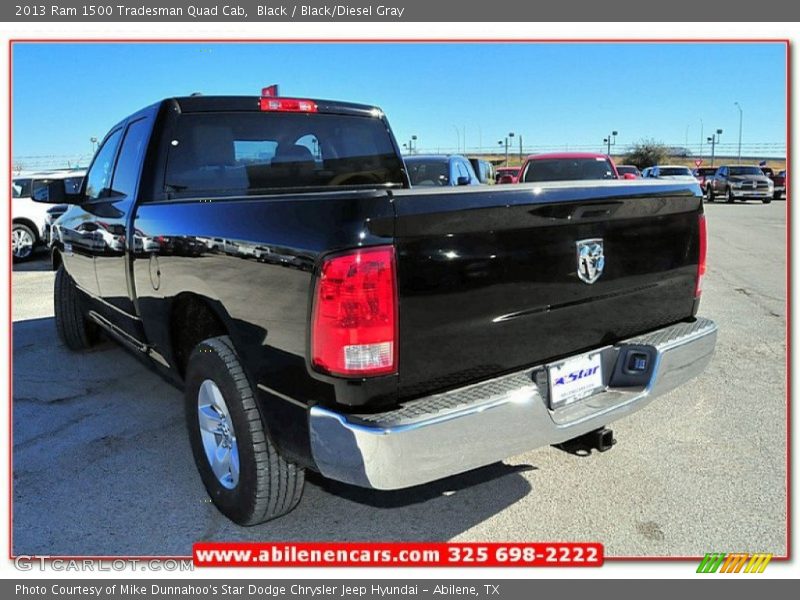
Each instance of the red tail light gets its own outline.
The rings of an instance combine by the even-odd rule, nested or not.
[[[392,245],[359,249],[324,260],[316,287],[312,320],[311,345],[312,364],[319,370],[337,375],[356,376],[387,374],[397,372],[397,307],[395,254]]]
[[[700,214],[698,223],[699,227],[699,251],[697,272],[695,294],[695,298],[700,298],[702,291],[702,282],[706,272],[707,266],[707,232],[706,219],[704,214]]]
[[[260,97],[260,111],[283,112],[300,112],[313,113],[317,112],[318,108],[316,103],[310,100],[290,98]]]

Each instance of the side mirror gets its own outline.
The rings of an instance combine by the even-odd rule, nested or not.
[[[469,176],[461,176],[457,178],[457,185],[461,186],[465,185],[469,185],[471,181]]]
[[[41,180],[34,180],[32,184],[31,195],[31,199],[36,202],[51,204],[79,204],[81,196],[77,194],[68,194],[66,191],[65,181],[61,179]]]

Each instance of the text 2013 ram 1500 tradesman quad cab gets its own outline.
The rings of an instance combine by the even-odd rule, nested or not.
[[[553,182],[495,188],[410,189],[401,154],[382,111],[374,107],[329,101],[268,97],[195,97],[170,98],[137,112],[116,125],[101,143],[79,194],[68,197],[60,180],[41,183],[33,194],[38,201],[71,204],[54,228],[56,325],[61,339],[71,350],[89,347],[101,330],[141,356],[184,389],[187,424],[195,461],[212,500],[223,513],[240,524],[254,524],[289,512],[300,500],[306,468],[341,482],[377,489],[406,488],[472,469],[539,447],[589,436],[602,449],[611,444],[605,426],[700,373],[711,359],[717,337],[714,322],[696,316],[705,266],[706,236],[701,193],[695,182]]]

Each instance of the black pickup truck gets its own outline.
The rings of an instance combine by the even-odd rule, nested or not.
[[[600,450],[611,446],[609,424],[699,374],[711,359],[716,340],[715,323],[696,316],[705,266],[706,236],[702,197],[696,182],[571,182],[411,190],[401,154],[382,111],[370,106],[297,98],[192,96],[163,100],[124,119],[102,141],[78,195],[68,195],[60,180],[43,181],[33,192],[37,201],[71,205],[54,226],[55,312],[59,338],[74,351],[89,347],[101,332],[117,340],[185,390],[186,419],[196,464],[212,500],[224,514],[239,524],[254,524],[289,512],[301,499],[305,468],[342,482],[377,489],[406,488],[486,465],[541,446],[584,439]]]

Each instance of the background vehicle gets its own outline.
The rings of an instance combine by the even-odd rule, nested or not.
[[[633,176],[633,178],[641,178],[642,174],[637,166],[631,165],[617,165],[616,168],[619,176],[623,177],[623,178],[627,175]]]
[[[773,199],[779,199],[786,194],[786,170],[780,170],[773,178],[774,192]]]
[[[495,170],[495,183],[500,184],[506,184],[517,183],[521,167],[497,167]]]
[[[478,185],[480,182],[468,160],[460,155],[416,155],[405,157],[405,163],[409,178],[412,186],[445,186]]]
[[[696,178],[692,172],[688,167],[679,165],[657,165],[649,168],[647,177],[652,178],[675,180],[696,182]]]
[[[494,166],[488,161],[477,158],[469,158],[469,161],[480,183],[486,184],[494,180]]]
[[[609,156],[601,154],[589,153],[552,153],[528,156],[521,169],[518,183],[557,181],[611,180],[620,178],[615,165]]]
[[[368,106],[311,99],[194,96],[164,100],[123,119],[102,141],[78,195],[67,195],[61,180],[33,186],[36,200],[71,205],[53,227],[60,261],[53,294],[59,338],[72,350],[86,349],[101,329],[183,388],[186,422],[196,466],[213,503],[234,522],[250,525],[287,513],[300,501],[306,467],[338,481],[375,489],[403,489],[490,464],[529,449],[579,438],[595,449],[609,450],[614,436],[606,426],[702,372],[714,350],[717,326],[697,315],[705,269],[706,236],[702,201],[696,183],[603,181],[486,187],[412,188],[400,151],[381,110]],[[209,251],[208,239],[251,249],[249,261],[224,253],[187,255],[160,247],[145,255],[135,252],[135,237],[191,241]],[[123,248],[96,243],[98,223],[124,240]]]
[[[14,261],[22,261],[31,257],[37,245],[46,242],[48,234],[47,212],[48,206],[33,202],[30,197],[32,183],[45,179],[62,179],[67,190],[73,193],[79,189],[85,170],[61,170],[60,171],[40,172],[17,176],[12,179],[11,200],[12,204],[11,213],[12,228],[11,233],[12,255]]]
[[[709,201],[714,202],[717,196],[724,195],[728,203],[732,203],[736,200],[742,200],[757,199],[766,204],[770,203],[774,194],[774,184],[761,170],[758,166],[724,165],[719,167],[712,177],[707,179],[707,193]]]
[[[707,192],[707,181],[716,171],[716,167],[699,167],[694,169],[692,173],[700,186],[704,194]]]

